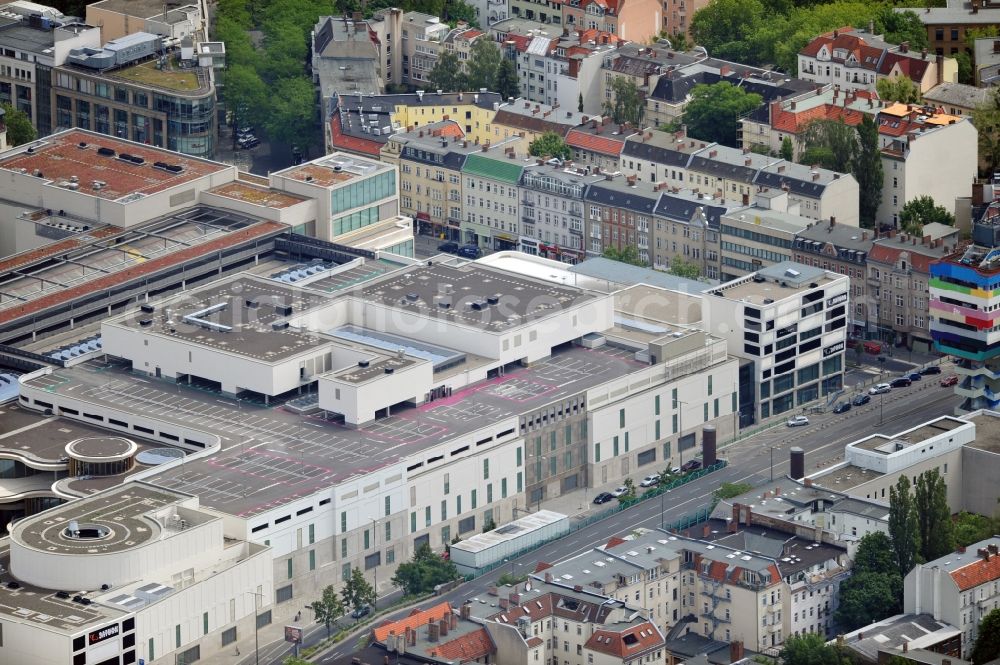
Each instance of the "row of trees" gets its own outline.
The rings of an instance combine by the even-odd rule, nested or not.
[[[316,622],[325,626],[329,637],[336,622],[349,611],[356,612],[364,608],[374,606],[376,599],[376,592],[373,586],[366,579],[360,568],[354,568],[339,595],[332,584],[326,587],[323,591],[320,599],[316,600],[307,607],[313,611]]]
[[[856,0],[838,0],[830,2],[794,2],[790,0],[714,0],[692,18],[691,30],[695,43],[706,48],[710,55],[753,65],[774,64],[783,71],[792,74],[797,72],[797,54],[815,36],[846,25],[865,27],[872,21],[877,33],[885,35],[887,41],[894,43],[909,41],[912,48],[918,49],[927,46],[926,30],[914,12],[897,13],[890,2],[863,2]]]
[[[473,42],[468,60],[464,65],[453,51],[442,50],[434,67],[428,75],[429,89],[451,92],[485,89],[497,92],[505,99],[520,96],[516,65],[510,60],[503,58],[499,47],[494,41],[481,37]]]

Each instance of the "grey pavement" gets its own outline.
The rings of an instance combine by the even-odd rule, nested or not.
[[[637,527],[655,527],[691,514],[708,505],[713,491],[723,482],[747,482],[758,485],[768,482],[772,474],[776,477],[788,472],[788,447],[799,446],[806,451],[807,473],[813,473],[842,460],[844,445],[863,436],[880,431],[892,433],[912,426],[916,417],[921,421],[953,413],[960,400],[950,389],[939,387],[936,376],[893,392],[842,415],[822,414],[811,416],[809,427],[789,428],[779,426],[723,447],[719,455],[730,462],[726,468],[665,493],[662,501],[652,500],[639,503],[609,519],[596,522],[573,532],[511,562],[517,571],[532,571],[539,561],[557,562],[591,549],[614,535],[630,531]],[[290,652],[290,647],[281,641],[281,626],[269,626],[260,632],[260,663],[279,664]],[[541,508],[581,517],[596,507],[581,501],[581,490],[542,502]],[[461,585],[440,598],[455,603],[486,593],[502,570]],[[324,665],[348,662],[358,637],[353,635],[314,659]],[[241,656],[223,655],[203,660],[214,665],[250,665],[254,663],[253,638],[240,641]],[[325,628],[313,624],[306,632],[306,645],[315,644],[325,636]],[[399,599],[398,591],[380,596],[380,606]],[[408,607],[386,615],[385,619],[399,618],[410,612]],[[634,475],[636,480],[647,474],[645,470]],[[303,624],[307,623],[309,612],[304,611]],[[601,488],[590,489],[590,496]],[[608,510],[606,505],[595,510]]]

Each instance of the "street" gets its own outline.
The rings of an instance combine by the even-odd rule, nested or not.
[[[894,433],[935,417],[952,414],[959,400],[950,389],[939,387],[937,377],[929,377],[922,382],[875,397],[869,404],[840,415],[828,414],[810,415],[810,426],[797,428],[776,427],[726,447],[719,454],[730,462],[726,468],[666,493],[661,516],[661,501],[655,500],[642,502],[617,515],[615,519],[599,521],[569,534],[513,561],[516,572],[530,572],[539,561],[557,562],[574,556],[604,542],[613,535],[629,531],[640,526],[651,528],[695,512],[708,504],[716,487],[724,482],[747,482],[757,485],[767,482],[771,474],[771,450],[773,446],[773,474],[778,477],[788,471],[788,447],[798,446],[806,450],[806,473],[811,474],[842,459],[844,445],[866,435],[878,432]],[[497,572],[464,584],[440,597],[455,604],[486,593],[489,586],[495,583]],[[348,662],[359,635],[370,629],[370,625],[322,654],[315,662],[326,664]],[[278,664],[291,652],[290,646],[280,640],[261,645],[260,662]],[[314,645],[326,637],[324,626],[314,624],[306,628],[304,646]],[[379,606],[396,602],[400,596],[398,590],[380,597]],[[401,610],[380,618],[379,622],[404,616],[410,609]],[[229,661],[249,665],[255,662],[253,654],[244,654],[241,659]],[[302,623],[306,624],[309,613],[306,609]],[[582,513],[574,518],[579,520],[590,513]]]

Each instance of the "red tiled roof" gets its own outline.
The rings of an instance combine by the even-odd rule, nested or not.
[[[586,648],[620,658],[630,658],[635,655],[664,644],[663,636],[648,621],[620,632],[597,629],[585,644]]]
[[[184,263],[201,256],[218,253],[222,249],[276,231],[286,229],[286,225],[271,221],[260,223],[228,234],[212,241],[172,252],[168,255],[149,260],[134,266],[73,287],[61,290],[12,308],[0,312],[0,323],[5,323],[65,302],[89,293],[100,292],[114,287],[135,278],[150,274],[167,267]]]
[[[538,637],[532,637],[527,640],[527,645],[529,648],[533,648],[543,643],[542,639]]]
[[[475,29],[471,29],[461,34],[461,37],[465,39],[470,41],[484,34],[483,32]]]
[[[446,601],[425,609],[416,609],[405,618],[392,622],[387,622],[373,629],[374,641],[384,643],[390,632],[397,634],[404,634],[407,628],[416,629],[428,623],[431,619],[437,622],[452,612],[451,604]]]
[[[518,618],[525,616],[533,621],[543,617],[551,616],[553,613],[553,601],[552,594],[546,592],[546,594],[526,600],[520,605],[511,607],[495,616],[500,618],[500,623],[504,623],[512,625],[516,625]],[[527,606],[528,611],[525,611]]]
[[[616,140],[608,137],[591,134],[577,130],[572,130],[567,134],[566,143],[572,147],[608,155],[620,156],[623,149],[624,145],[624,140]]]
[[[330,121],[331,127],[331,143],[333,147],[376,157],[380,157],[380,151],[382,144],[376,141],[364,139],[347,135],[343,131],[342,123],[339,114],[334,113]]]
[[[433,657],[441,658],[460,663],[474,661],[490,654],[495,653],[496,649],[488,633],[484,628],[480,627],[476,630],[444,643],[427,649],[427,653]]]
[[[820,49],[825,45],[830,45],[834,43],[834,35],[843,32],[848,32],[854,29],[850,26],[846,26],[817,37],[807,44],[799,53],[811,57],[816,57]],[[842,41],[840,46],[846,47]]]
[[[894,66],[898,64],[901,72],[913,81],[918,84],[922,81],[927,69],[929,65],[929,61],[906,54],[896,53],[887,53],[879,69],[880,74],[887,75],[891,72]]]
[[[522,52],[526,51],[532,39],[531,37],[515,34],[508,34],[505,40],[512,42],[515,48],[518,52]]]
[[[616,536],[612,536],[608,541],[606,545],[606,549],[610,549],[618,546],[627,542],[623,539]]]
[[[868,260],[890,265],[894,265],[900,257],[901,253],[905,251],[909,254],[909,262],[915,270],[925,273],[929,273],[929,263],[939,260],[939,256],[920,253],[923,246],[919,243],[913,246],[910,242],[894,245],[899,240],[895,240],[875,243],[868,255]]]
[[[991,555],[989,561],[981,558],[949,573],[961,592],[966,591],[982,584],[1000,579],[1000,556]]]
[[[831,104],[825,104],[799,112],[795,112],[775,106],[772,112],[771,124],[773,129],[792,134],[796,134],[805,128],[812,120],[841,120],[849,126],[855,126],[860,124],[864,115],[859,111]]]

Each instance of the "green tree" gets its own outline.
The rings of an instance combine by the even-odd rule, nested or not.
[[[900,212],[899,221],[902,229],[911,234],[920,235],[925,224],[936,222],[950,226],[955,226],[955,217],[944,207],[936,204],[933,198],[927,195],[922,195],[906,202]]]
[[[751,52],[751,38],[767,20],[765,8],[761,0],[714,0],[694,14],[691,23],[691,35],[695,43],[706,48],[710,54],[716,57],[748,63],[760,62],[758,58]]]
[[[578,112],[582,113],[584,109],[584,103],[583,99],[582,92],[578,94]]]
[[[835,619],[841,631],[851,631],[896,614],[902,611],[901,601],[903,594],[902,579],[896,571],[890,572],[856,572],[840,584],[839,605],[835,613]]]
[[[668,272],[673,275],[690,279],[697,279],[700,274],[699,266],[693,262],[687,261],[677,254],[671,260],[670,267]]]
[[[462,0],[445,0],[443,17],[448,24],[452,27],[456,27],[458,21],[464,21],[471,26],[476,28],[480,27],[476,13],[475,8]]]
[[[819,633],[806,633],[799,636],[788,636],[784,642],[778,658],[783,665],[840,665],[848,661],[837,648],[826,644],[824,639]]]
[[[873,18],[876,31],[884,36],[889,43],[898,44],[907,41],[911,49],[921,49],[928,46],[926,27],[922,23],[918,14],[913,11],[896,11],[894,7],[889,4],[882,4],[876,8]]]
[[[268,97],[267,86],[253,67],[245,64],[232,64],[222,72],[222,77],[225,105],[227,109],[231,114],[233,127],[255,126],[262,123],[266,116],[265,111],[268,106]],[[236,132],[233,132],[234,149],[237,139]]]
[[[975,85],[975,73],[973,69],[973,64],[971,58],[968,53],[961,51],[953,55],[957,63],[957,68],[958,82],[967,85]]]
[[[634,246],[627,246],[620,250],[612,246],[607,246],[602,253],[603,257],[633,265],[641,266],[645,265],[639,257],[637,248]]]
[[[718,499],[727,499],[736,497],[746,493],[754,488],[751,484],[744,482],[731,483],[729,482],[724,482],[713,492],[713,496]]]
[[[865,572],[879,573],[896,572],[896,563],[890,539],[886,534],[880,531],[874,531],[863,536],[858,545],[853,562],[853,570],[854,574]]]
[[[496,85],[497,91],[504,99],[517,98],[520,94],[520,90],[515,62],[507,59],[503,59],[499,66]]]
[[[856,129],[858,138],[857,149],[853,161],[851,171],[858,183],[859,189],[859,215],[863,223],[869,227],[874,227],[878,208],[881,202],[884,175],[879,145],[878,130],[873,120],[866,114]]]
[[[623,482],[623,485],[627,490],[621,495],[617,497],[620,504],[627,504],[633,502],[636,498],[636,488],[632,479],[627,477]]]
[[[316,623],[324,625],[327,631],[328,638],[330,637],[333,624],[345,613],[344,609],[344,605],[333,586],[329,585],[323,590],[321,598],[308,606],[313,612]]]
[[[1,106],[4,112],[3,121],[6,127],[8,146],[13,147],[27,143],[36,139],[37,133],[28,116],[25,112],[14,108],[10,104],[4,103]]]
[[[315,89],[310,79],[303,77],[281,79],[273,88],[270,105],[270,112],[263,124],[272,143],[304,148],[315,142],[318,125],[316,97]]]
[[[467,63],[468,83],[470,90],[476,90],[484,88],[491,91],[497,91],[497,81],[502,55],[498,45],[495,41],[483,37],[474,41],[470,51],[469,59]]]
[[[924,561],[931,561],[952,552],[954,547],[953,526],[950,509],[947,500],[947,488],[944,480],[936,469],[931,469],[919,475],[914,490],[914,499],[913,503],[917,518],[920,545],[919,550]]]
[[[893,547],[898,572],[901,579],[907,575],[917,562],[919,542],[919,534],[917,520],[910,491],[910,482],[906,474],[901,474],[896,484],[890,487],[890,504],[888,520],[888,534]]]
[[[360,568],[355,567],[341,592],[344,606],[355,612],[369,606],[374,607],[376,600],[376,594],[375,590],[365,577]]]
[[[805,148],[801,162],[808,164],[818,164],[824,168],[840,172],[849,172],[859,149],[859,137],[857,131],[840,119],[835,120],[817,119],[809,123],[804,130],[802,140]]]
[[[754,93],[747,93],[743,88],[734,86],[727,81],[721,81],[711,85],[699,84],[694,87],[684,113],[684,120],[690,136],[705,141],[717,142],[725,145],[736,146],[738,121],[740,117],[761,105],[761,96]]]
[[[990,100],[975,109],[972,115],[972,121],[978,132],[979,171],[981,175],[990,176],[1000,165],[1000,87],[994,91]]]
[[[1000,657],[1000,609],[994,609],[984,616],[978,627],[977,638],[970,657],[973,665],[982,665]]]
[[[785,136],[782,140],[779,156],[783,159],[790,162],[793,161],[794,153],[794,146],[792,140],[789,136]]]
[[[1000,517],[992,518],[977,514],[962,511],[954,519],[954,538],[956,546],[968,546],[991,537],[1000,532]]]
[[[624,76],[617,76],[612,81],[611,99],[604,104],[604,113],[610,116],[615,123],[630,123],[636,127],[641,124],[645,109],[645,102],[633,78]]]
[[[469,87],[457,55],[453,51],[442,50],[437,61],[428,76],[430,88],[447,92],[456,92],[465,90]]]
[[[295,656],[288,656],[282,661],[282,665],[312,665],[312,661],[310,661],[304,658]]]
[[[402,589],[405,595],[416,595],[432,591],[436,586],[453,580],[458,577],[458,571],[452,562],[437,555],[425,544],[420,547],[410,561],[399,565],[391,581],[396,586]]]
[[[921,97],[919,88],[908,76],[898,75],[893,77],[880,79],[876,83],[876,89],[880,98],[886,101],[891,101],[905,103],[915,103],[919,102]]]
[[[266,81],[274,83],[287,79],[305,76],[305,64],[309,47],[300,27],[285,20],[279,20],[266,26],[264,44],[267,53],[267,57],[259,61],[260,68]]]
[[[563,159],[569,159],[572,153],[570,148],[559,134],[548,130],[538,137],[529,144],[529,153],[534,156],[545,157],[555,157]]]

